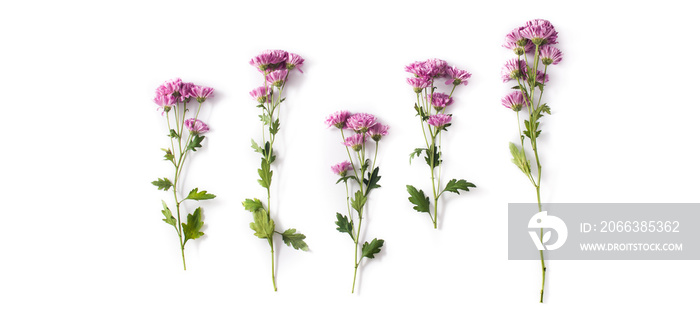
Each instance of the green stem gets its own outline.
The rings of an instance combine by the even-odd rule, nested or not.
[[[272,281],[275,293],[277,290],[275,276],[275,271],[274,252],[274,248],[272,238],[270,238],[269,241],[271,249],[271,267]]]
[[[355,245],[354,262],[355,266],[353,278],[353,285],[351,293],[354,293],[357,271],[358,268],[362,259],[363,258],[358,259],[358,251],[361,232],[361,229],[363,217],[364,205],[358,212],[358,223],[357,234],[355,237]],[[364,184],[361,179],[359,179],[360,190],[363,195],[365,194],[364,188]],[[364,176],[365,170],[363,163],[361,166],[361,176]],[[358,150],[357,154],[358,158],[360,156],[360,152]],[[364,160],[364,152],[363,156],[362,160]],[[363,151],[365,147],[363,144]]]

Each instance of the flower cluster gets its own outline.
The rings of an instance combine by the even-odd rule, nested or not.
[[[377,183],[381,178],[379,174],[379,167],[375,166],[380,142],[383,136],[388,134],[389,127],[377,121],[374,115],[363,113],[351,114],[347,111],[339,111],[329,115],[324,122],[329,128],[334,127],[338,129],[348,156],[347,160],[331,166],[331,170],[341,178],[336,183],[344,182],[346,191],[347,215],[336,213],[337,219],[336,223],[338,231],[349,235],[355,245],[354,270],[352,292],[354,293],[357,270],[364,258],[372,259],[381,249],[385,240],[375,238],[370,241],[366,241],[360,247],[362,225],[366,204],[370,191],[381,186]],[[374,159],[370,161],[371,156],[368,142],[374,140]],[[350,187],[357,190],[351,198],[350,194]],[[345,132],[347,128],[352,135],[346,137]]]
[[[179,77],[165,82],[156,89],[156,94],[154,101],[167,117],[168,134],[170,141],[170,148],[161,148],[165,152],[164,159],[174,165],[174,172],[173,181],[166,177],[152,182],[160,190],[169,191],[171,188],[175,199],[175,216],[164,200],[162,204],[163,208],[162,212],[165,217],[164,221],[173,226],[178,234],[184,269],[186,268],[184,249],[185,245],[189,240],[200,238],[204,233],[200,231],[203,225],[202,218],[202,210],[199,206],[192,214],[187,214],[187,223],[181,222],[182,203],[186,200],[193,200],[198,201],[212,199],[216,196],[205,191],[195,188],[189,192],[187,196],[180,200],[178,194],[178,182],[181,178],[184,164],[190,153],[195,152],[202,147],[202,142],[206,137],[202,135],[209,131],[209,127],[198,118],[202,103],[212,96],[214,89],[209,87],[197,85],[190,83],[183,83]],[[193,99],[199,104],[193,117],[186,118],[187,112],[195,109],[188,109],[188,103]]]
[[[548,69],[549,65],[558,65],[562,60],[562,52],[553,45],[558,43],[558,33],[549,21],[541,19],[536,19],[527,22],[522,26],[515,29],[506,35],[503,46],[513,51],[517,57],[507,61],[501,71],[502,82],[516,81],[517,85],[513,87],[514,90],[501,99],[501,104],[515,112],[517,120],[520,146],[510,142],[510,150],[513,162],[526,176],[536,190],[539,210],[542,211],[540,196],[542,167],[537,145],[537,139],[542,131],[540,121],[545,114],[551,114],[550,108],[546,103],[542,103],[542,97],[549,78]],[[535,157],[536,169],[531,168],[531,161],[525,151],[526,137],[529,142],[529,147]],[[544,255],[540,253],[542,268],[542,288],[540,294],[540,302],[543,302],[545,269]],[[521,122],[520,113],[524,108],[527,112],[526,119]],[[540,231],[540,241],[544,234]]]
[[[410,156],[410,160],[424,152],[427,165],[430,167],[433,195],[435,205],[432,213],[430,209],[430,201],[423,191],[407,184],[407,189],[410,195],[409,200],[414,206],[415,211],[428,213],[436,229],[438,216],[437,210],[439,197],[446,191],[460,194],[458,190],[468,191],[475,186],[463,179],[452,179],[441,190],[441,170],[436,175],[435,170],[442,164],[441,153],[442,134],[451,125],[452,115],[447,113],[448,106],[452,105],[454,101],[452,96],[456,88],[460,86],[466,86],[471,75],[469,72],[448,65],[445,61],[438,59],[429,59],[425,61],[417,61],[406,66],[404,70],[414,75],[406,80],[416,94],[415,110],[420,120],[426,148],[416,148]],[[447,79],[443,84],[451,86],[449,94],[437,92],[438,79]]]
[[[251,140],[253,150],[261,155],[261,167],[257,170],[260,178],[257,182],[267,191],[267,207],[258,198],[247,199],[242,203],[245,209],[253,213],[254,222],[249,224],[256,237],[267,240],[272,253],[272,281],[275,292],[277,290],[274,265],[274,240],[275,234],[279,234],[286,245],[298,250],[308,251],[308,246],[304,241],[306,236],[292,228],[282,232],[275,231],[275,224],[270,211],[272,177],[273,173],[271,166],[274,162],[276,157],[273,147],[280,128],[279,111],[281,104],[284,100],[283,92],[292,70],[297,69],[301,72],[300,68],[305,60],[299,55],[281,50],[267,50],[249,60],[249,64],[253,66],[263,75],[263,85],[252,90],[249,94],[261,110],[260,118],[263,132],[262,143],[258,144],[255,140]]]

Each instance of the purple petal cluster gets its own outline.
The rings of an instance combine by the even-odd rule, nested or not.
[[[185,120],[185,127],[192,133],[197,134],[201,134],[205,133],[209,131],[209,127],[203,122],[198,119],[190,118]]]
[[[166,111],[169,111],[171,107],[176,105],[177,102],[188,102],[192,97],[196,98],[199,103],[203,102],[213,93],[214,89],[209,87],[196,85],[192,83],[184,82],[179,78],[174,78],[176,79],[168,80],[156,88],[154,101],[158,106]]]
[[[461,84],[466,86],[468,83],[468,79],[473,75],[465,70],[461,70],[450,66],[447,66],[445,75],[446,75],[448,79],[445,83],[447,85],[451,84],[456,86]]]
[[[334,113],[328,116],[325,121],[326,125],[329,127],[335,126],[336,128],[343,129],[346,127],[346,122],[350,114],[348,111],[342,110]]]
[[[501,76],[504,83],[512,80],[516,80],[520,78],[525,78],[527,71],[527,65],[524,60],[520,60],[515,58],[514,59],[508,60],[502,68],[501,72]]]
[[[432,58],[425,61],[418,61],[410,64],[405,67],[406,71],[413,74],[417,77],[421,77],[429,79],[435,78],[439,78],[444,76],[448,66],[446,61],[440,59]]]
[[[370,128],[367,132],[367,136],[373,140],[377,142],[381,140],[382,136],[386,136],[390,127],[388,125],[384,125],[380,123],[376,123],[375,125]]]
[[[214,89],[210,87],[202,86],[198,85],[194,85],[191,90],[192,97],[194,97],[197,101],[197,102],[201,103],[203,102],[213,94]]]
[[[502,98],[501,102],[503,106],[517,112],[521,110],[524,105],[527,105],[527,100],[520,91],[514,91]]]
[[[346,123],[347,127],[359,133],[362,132],[362,133],[367,132],[368,129],[377,124],[375,116],[365,113],[359,113],[351,116],[347,119]]]
[[[434,115],[431,115],[428,120],[428,124],[433,126],[439,129],[443,128],[451,122],[451,115],[443,114],[438,114]]]
[[[331,165],[331,170],[336,174],[342,177],[346,176],[347,172],[352,169],[353,169],[352,164],[348,161],[344,161],[339,163],[332,166]]]
[[[449,95],[442,93],[437,92],[439,93],[433,93],[431,97],[431,103],[434,108],[439,111],[448,106],[452,104],[453,100]]]
[[[414,88],[414,92],[419,93],[425,88],[429,86],[431,82],[427,79],[422,77],[412,77],[406,79],[408,84],[410,85]]]
[[[286,62],[286,68],[290,71],[296,68],[302,73],[304,72],[299,68],[303,65],[304,61],[304,60],[300,55],[293,53],[288,53],[288,58]]]
[[[360,151],[362,148],[366,139],[364,134],[360,133],[350,136],[345,138],[344,145],[350,147],[355,151]]]
[[[528,21],[525,26],[520,32],[522,36],[528,39],[536,45],[551,45],[557,43],[558,32],[554,28],[554,27],[548,20],[540,19],[533,19],[535,20]]]
[[[252,96],[251,97],[259,103],[262,104],[268,101],[270,97],[271,93],[271,91],[270,87],[266,86],[262,86],[252,90],[252,91],[248,93]]]
[[[284,83],[286,80],[288,74],[288,70],[287,69],[283,69],[281,70],[277,70],[273,71],[266,75],[266,81],[270,83],[272,84],[270,85],[277,87],[281,87]]]
[[[288,52],[281,50],[266,50],[257,56],[256,56],[250,60],[249,64],[256,67],[260,72],[266,72],[283,68],[287,68],[285,64],[288,58]]]
[[[505,42],[502,46],[512,50],[518,55],[520,55],[533,52],[534,44],[528,39],[523,36],[520,32],[526,27],[520,27],[513,30],[505,36]]]
[[[546,65],[555,64],[553,65],[559,64],[562,60],[562,54],[560,50],[556,47],[547,45],[540,48],[539,55],[542,60],[543,64]]]

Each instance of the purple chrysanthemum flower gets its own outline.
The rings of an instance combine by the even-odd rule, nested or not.
[[[384,125],[380,123],[377,123],[377,124],[368,129],[367,136],[377,142],[381,140],[382,136],[386,136],[390,127],[388,125]]]
[[[189,101],[190,98],[194,96],[192,90],[195,85],[192,83],[182,83],[182,85],[180,89],[180,101]]]
[[[360,151],[362,148],[366,139],[364,134],[363,133],[359,133],[354,135],[347,137],[343,143],[346,146],[350,147],[355,151]]]
[[[158,105],[159,105],[158,109],[163,109],[163,113],[168,112],[171,110],[172,106],[174,106],[176,102],[177,98],[175,96],[171,95],[165,95],[157,93],[155,99],[154,97],[154,102]]]
[[[556,47],[547,45],[540,48],[539,55],[544,65],[548,65],[552,64],[556,65],[562,61],[562,54],[560,50]]]
[[[430,85],[430,81],[428,79],[420,77],[415,77],[411,78],[406,78],[408,84],[411,85],[416,93],[420,93],[422,90]]]
[[[353,169],[352,164],[348,161],[344,161],[339,163],[332,166],[331,165],[331,170],[336,174],[337,174],[342,177],[345,177],[348,171],[352,169]]]
[[[376,119],[373,115],[368,114],[364,113],[359,113],[351,116],[347,119],[346,123],[347,127],[357,132],[363,132],[361,133],[367,132],[368,129],[377,124]]]
[[[249,93],[253,99],[255,99],[258,103],[262,104],[266,102],[270,99],[271,91],[270,87],[264,86],[259,87],[254,89]]]
[[[434,108],[439,111],[448,106],[452,104],[453,100],[449,95],[442,93],[433,93],[431,97],[431,103]]]
[[[165,82],[160,86],[156,89],[157,94],[162,95],[174,95],[178,97],[182,85],[182,81],[180,78],[176,78]]]
[[[549,21],[542,19],[533,19],[535,20],[528,21],[525,26],[520,32],[522,36],[532,41],[536,45],[549,45],[557,43],[558,32],[554,28],[554,27]]]
[[[527,99],[524,98],[522,92],[518,91],[514,91],[503,97],[501,101],[502,105],[513,110],[517,112],[521,110],[523,106],[527,105],[528,103]]]
[[[303,72],[300,67],[304,64],[304,60],[300,55],[293,53],[289,53],[288,56],[286,63],[286,68],[291,71],[292,70],[296,67],[302,74]]]
[[[197,102],[202,103],[213,94],[214,89],[210,87],[202,86],[198,85],[194,85],[191,90],[192,96],[193,98],[194,96],[197,101]]]
[[[527,66],[524,60],[512,59],[506,62],[501,71],[502,79],[504,83],[514,79],[522,78],[526,76],[527,72]]]
[[[430,125],[434,126],[439,129],[441,129],[447,126],[451,121],[451,115],[441,114],[437,114],[435,115],[431,115],[428,120],[427,123]]]
[[[334,126],[337,128],[341,129],[345,128],[348,117],[350,117],[350,113],[348,111],[342,110],[334,113],[330,115],[326,118],[325,122],[329,128],[330,127]]]
[[[281,87],[284,83],[288,74],[288,72],[285,68],[284,70],[277,70],[273,71],[266,75],[266,78],[267,82],[271,83],[271,85],[277,87]]]
[[[535,45],[528,39],[524,37],[521,32],[525,27],[520,27],[513,30],[505,36],[505,42],[503,47],[513,50],[517,55],[521,55],[532,51]]]
[[[185,120],[185,127],[192,133],[196,134],[200,134],[205,133],[209,131],[209,127],[203,122],[200,120],[192,118],[190,118]]]
[[[259,55],[250,60],[249,64],[256,67],[260,72],[266,72],[272,69],[278,69],[283,65],[282,63],[287,61],[288,56],[288,52],[281,50],[265,50]]]
[[[410,64],[405,67],[406,71],[413,74],[417,77],[422,77],[427,79],[438,78],[444,76],[447,67],[447,63],[446,61],[434,58],[432,58],[425,61],[418,61]]]
[[[468,84],[467,78],[468,79],[473,75],[465,70],[461,70],[453,67],[448,66],[445,71],[445,75],[449,78],[445,83],[447,85],[452,84],[456,86],[461,84],[466,85]]]

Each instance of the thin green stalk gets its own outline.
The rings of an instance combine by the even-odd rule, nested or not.
[[[362,259],[358,260],[357,254],[358,256],[359,241],[360,241],[359,237],[361,234],[361,229],[363,217],[364,205],[358,212],[358,223],[357,234],[354,239],[355,245],[354,262],[355,266],[353,278],[353,284],[352,288],[351,293],[354,293],[357,271],[359,266]],[[364,184],[360,178],[358,182],[360,186],[360,190],[364,195]],[[361,176],[364,176],[365,171],[364,164],[361,164]],[[363,145],[362,163],[364,161],[364,150],[365,146]],[[356,153],[359,160],[360,153],[358,150]]]
[[[269,241],[271,249],[271,267],[272,281],[275,293],[277,290],[275,276],[275,271],[274,252],[274,247],[272,239],[270,237]]]

